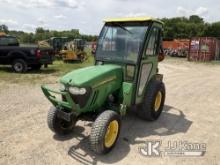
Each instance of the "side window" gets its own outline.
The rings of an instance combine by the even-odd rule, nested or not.
[[[148,56],[152,56],[157,54],[158,46],[159,34],[160,32],[158,28],[153,28],[151,34],[148,44],[146,51],[146,55]]]
[[[140,77],[139,87],[138,94],[139,96],[143,94],[144,88],[151,72],[152,66],[152,64],[148,63],[146,63],[142,65],[141,76],[140,75],[141,79]]]
[[[0,46],[7,46],[8,44],[8,42],[7,37],[0,37]]]

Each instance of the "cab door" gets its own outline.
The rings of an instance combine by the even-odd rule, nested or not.
[[[154,23],[151,28],[150,32],[147,38],[147,40],[142,56],[140,63],[139,71],[138,76],[137,86],[136,93],[136,104],[137,104],[141,103],[145,94],[145,90],[148,83],[155,74],[157,73],[158,59],[159,50],[162,38],[161,39],[162,34],[161,29],[162,28],[160,24]]]

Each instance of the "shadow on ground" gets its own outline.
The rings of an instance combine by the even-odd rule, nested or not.
[[[68,154],[74,159],[82,164],[87,165],[94,165],[98,162],[104,162],[102,163],[112,164],[117,162],[121,160],[126,157],[126,156],[130,151],[130,146],[137,144],[143,144],[146,142],[143,140],[137,140],[137,138],[146,138],[151,135],[167,136],[179,133],[186,133],[190,127],[193,121],[188,120],[182,111],[173,107],[166,105],[163,112],[161,116],[157,121],[153,122],[147,122],[140,119],[136,117],[136,115],[132,111],[123,119],[122,123],[122,127],[119,139],[115,147],[111,152],[106,155],[97,155],[92,152],[89,148],[88,136],[81,134],[82,129],[78,129],[77,136],[79,137],[73,136],[80,139],[78,144],[73,146],[69,148]]]

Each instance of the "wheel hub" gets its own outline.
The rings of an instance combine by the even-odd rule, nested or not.
[[[105,146],[108,148],[112,146],[116,140],[118,134],[119,126],[118,122],[116,120],[112,120],[114,121],[111,121],[107,129],[107,131],[105,135]]]
[[[17,71],[21,71],[22,69],[22,64],[21,63],[17,63],[14,65],[14,69]]]
[[[157,95],[156,96],[155,103],[154,107],[155,111],[158,111],[160,107],[162,99],[162,95],[161,91],[158,91]]]

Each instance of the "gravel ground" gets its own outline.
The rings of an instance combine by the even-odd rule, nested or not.
[[[47,164],[55,165],[66,164],[152,164],[182,164],[186,165],[191,164],[216,165],[220,163],[220,148],[219,143],[220,135],[220,131],[219,127],[220,123],[220,100],[219,102],[220,94],[220,65],[215,65],[192,63],[187,62],[182,59],[180,60],[166,60],[160,64],[160,72],[164,74],[164,81],[166,85],[167,94],[164,111],[159,119],[155,122],[148,122],[138,119],[132,112],[123,118],[122,130],[117,144],[113,150],[109,154],[102,156],[95,155],[89,150],[88,143],[88,138],[91,128],[91,122],[78,121],[76,127],[72,134],[65,137],[59,137],[55,135],[48,129],[46,121],[47,116],[47,112],[51,105],[43,95],[40,88],[40,84],[6,84],[0,81],[0,164],[5,165],[20,164],[24,165]],[[147,157],[140,154],[139,150],[148,140],[160,140],[162,144],[160,148],[162,152],[169,141],[186,141],[190,143],[206,143],[206,152],[204,156],[200,157],[172,157],[163,155],[160,157]]]

